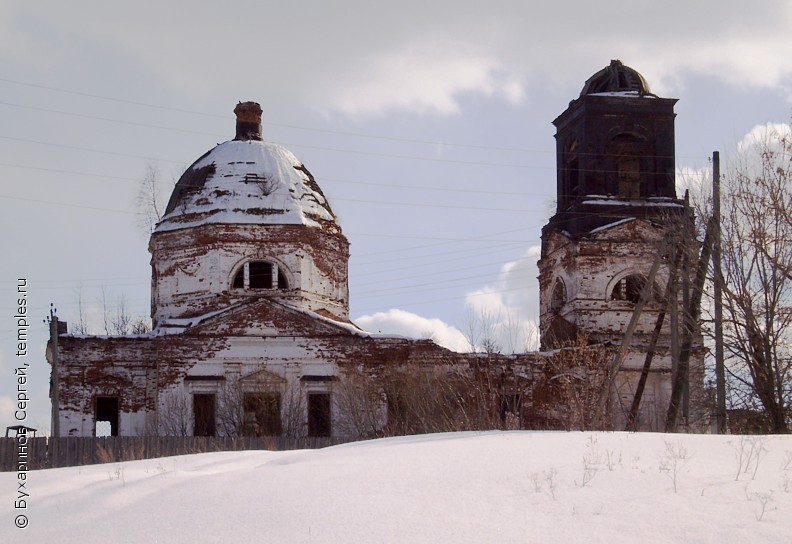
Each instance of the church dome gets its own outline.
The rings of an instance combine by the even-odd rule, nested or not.
[[[654,96],[651,92],[648,84],[642,75],[637,71],[623,64],[618,60],[612,60],[610,65],[597,72],[586,81],[582,90],[579,96],[598,94],[607,94],[636,95],[640,96],[649,95]]]
[[[169,231],[208,224],[254,224],[303,225],[337,233],[341,232],[329,203],[310,172],[290,151],[279,145],[261,141],[261,108],[254,101],[237,104],[237,133],[235,139],[219,144],[199,158],[185,171],[176,184],[163,216],[154,232]]]

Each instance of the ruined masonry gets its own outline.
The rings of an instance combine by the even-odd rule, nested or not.
[[[614,60],[610,65],[587,80],[578,98],[555,120],[557,156],[557,210],[542,231],[541,258],[539,262],[541,343],[543,349],[584,341],[620,346],[634,310],[646,290],[646,298],[616,380],[617,410],[612,414],[619,429],[632,402],[660,312],[670,314],[673,300],[665,299],[672,262],[680,263],[682,246],[695,240],[692,211],[686,202],[677,198],[675,186],[674,105],[677,100],[655,96],[640,73]],[[641,402],[642,428],[663,429],[670,397],[673,341],[670,316],[663,320]],[[685,389],[683,410],[693,429],[703,429],[707,415],[703,409],[704,351],[700,329],[696,329],[690,341],[690,386]],[[679,272],[677,283],[692,279],[692,272]],[[675,296],[678,309],[685,303],[682,288]],[[652,268],[658,266],[651,284],[647,285]]]
[[[349,320],[348,262],[350,246],[322,190],[308,169],[286,148],[262,141],[261,109],[255,102],[237,104],[236,136],[199,157],[182,175],[150,240],[152,279],[151,310],[153,329],[149,334],[110,337],[71,335],[62,322],[53,326],[46,356],[52,366],[53,436],[149,435],[360,436],[354,410],[364,410],[374,429],[386,427],[402,399],[388,398],[381,381],[398,370],[445,372],[449,380],[486,378],[493,399],[489,412],[520,427],[564,427],[550,417],[565,410],[553,406],[552,372],[548,373],[545,352],[514,355],[454,353],[430,342],[364,332]],[[542,348],[544,352],[576,343],[584,332],[589,343],[618,346],[665,234],[668,217],[690,215],[687,205],[676,197],[674,186],[673,100],[654,96],[639,73],[616,62],[588,80],[581,94],[556,121],[558,158],[558,209],[543,231],[540,270]],[[647,302],[614,393],[623,410],[615,410],[613,425],[623,425],[625,405],[629,406],[650,333],[662,304],[657,298]],[[657,429],[670,392],[670,333],[666,325],[641,409],[641,427]],[[695,383],[702,381],[699,337],[690,371]],[[670,273],[664,264],[655,279],[660,292]],[[354,390],[368,398],[355,403]]]

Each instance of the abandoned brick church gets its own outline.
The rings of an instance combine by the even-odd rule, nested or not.
[[[53,436],[145,435],[364,436],[434,429],[413,424],[422,408],[435,414],[447,410],[451,428],[580,428],[591,410],[605,405],[593,396],[607,401],[607,418],[588,425],[624,429],[638,390],[637,429],[662,429],[671,392],[677,346],[669,322],[658,319],[668,305],[666,286],[672,282],[672,261],[664,251],[672,224],[692,229],[692,212],[675,191],[674,100],[656,97],[638,72],[616,61],[587,79],[581,93],[557,119],[557,211],[542,231],[542,251],[539,263],[541,352],[512,355],[452,352],[429,341],[367,333],[350,321],[348,279],[349,244],[321,188],[307,168],[288,149],[262,140],[261,108],[251,101],[236,105],[236,136],[204,154],[183,173],[151,238],[151,333],[125,336],[72,335],[55,318],[46,355],[52,367]],[[692,335],[685,400],[698,398],[703,387],[703,350],[700,332]],[[705,417],[691,400],[683,424]]]

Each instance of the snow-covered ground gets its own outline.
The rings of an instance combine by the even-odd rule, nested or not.
[[[275,452],[258,451],[206,454],[31,472],[27,484],[29,526],[21,531],[14,526],[13,496],[17,489],[16,473],[0,473],[0,496],[4,497],[0,529],[0,542],[39,543],[229,543],[413,543],[560,542],[611,543],[792,543],[792,436],[747,437],[611,433],[526,432],[447,433],[370,441],[311,451]]]

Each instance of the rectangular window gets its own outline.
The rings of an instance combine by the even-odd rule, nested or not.
[[[249,288],[254,289],[269,289],[273,288],[273,278],[272,269],[273,267],[271,263],[259,261],[253,261],[248,263],[249,269]]]
[[[245,436],[282,436],[281,417],[281,397],[279,393],[245,393],[244,400]]]
[[[329,393],[312,393],[308,395],[308,435],[312,437],[331,437],[331,398]]]
[[[95,436],[99,437],[106,436],[118,436],[119,418],[119,397],[96,397],[96,404],[95,431]]]
[[[193,394],[194,436],[216,436],[215,418],[216,410],[216,396],[213,394]]]

